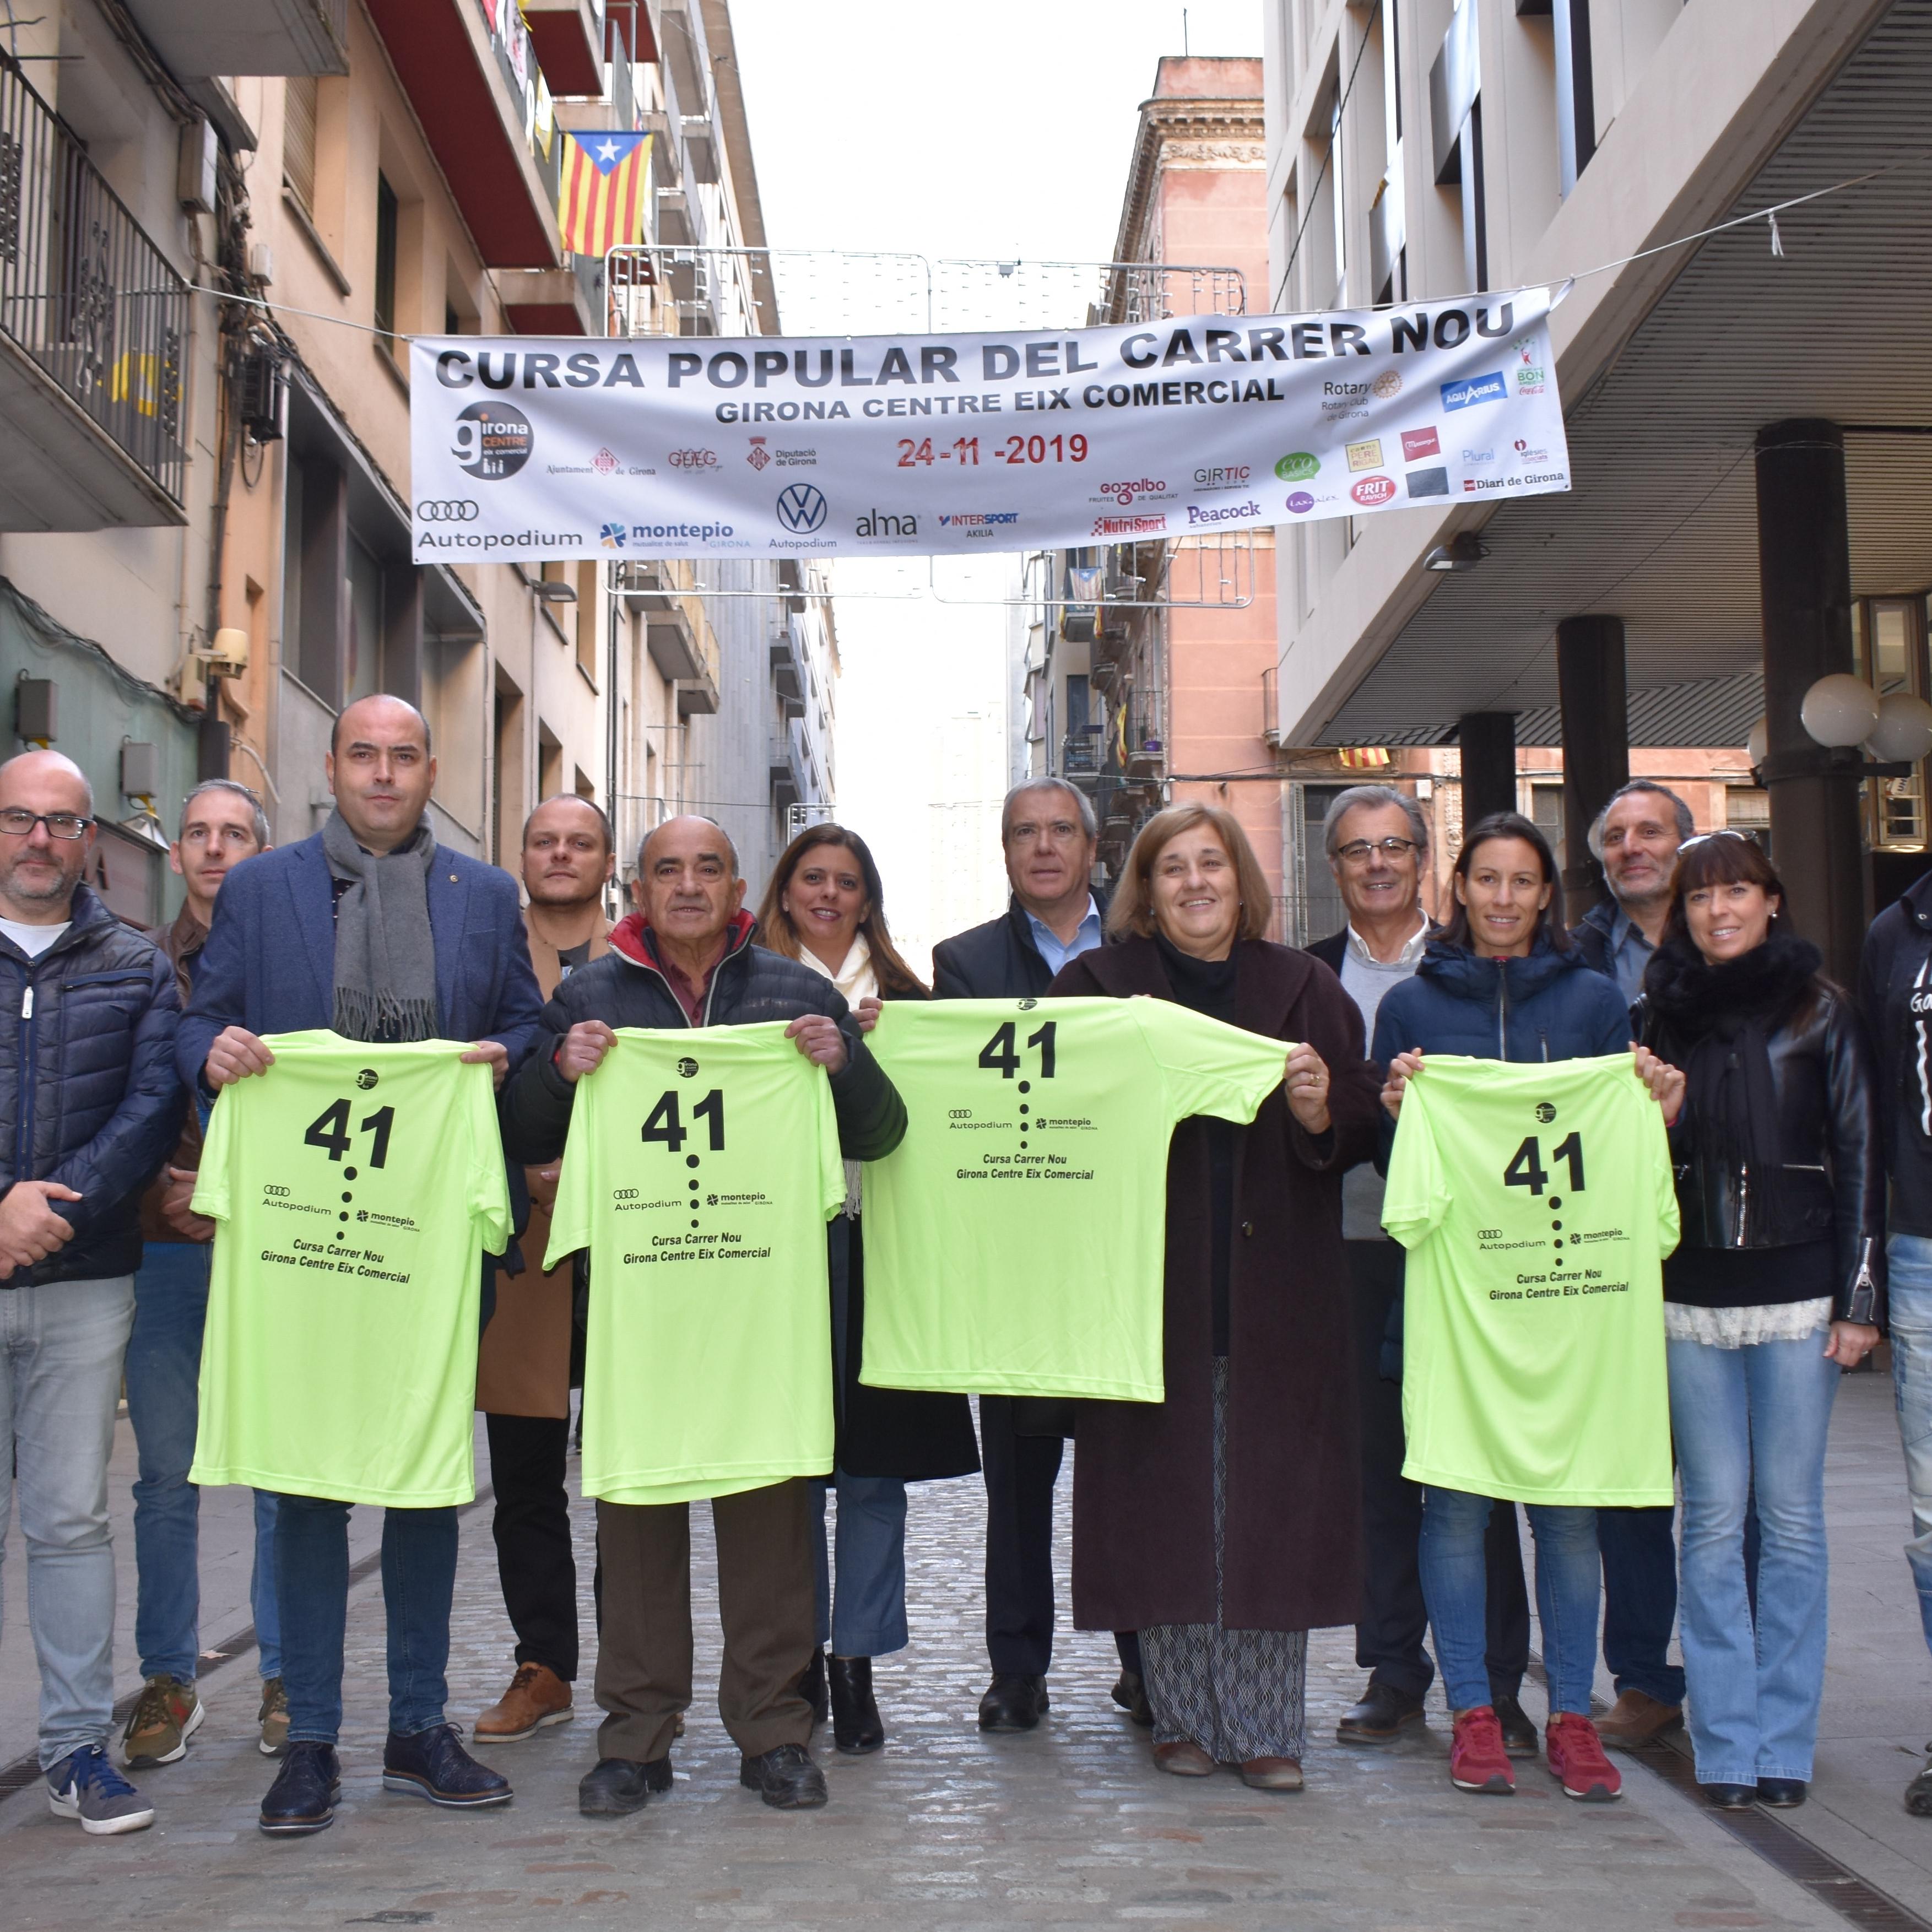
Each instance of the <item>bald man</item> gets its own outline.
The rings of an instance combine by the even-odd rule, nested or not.
[[[266,1073],[273,1060],[262,1035],[319,1028],[371,1042],[440,1039],[470,1042],[464,1059],[488,1062],[500,1084],[529,1049],[541,1009],[514,880],[506,873],[437,844],[425,816],[436,774],[428,725],[412,705],[382,694],[352,704],[339,716],[324,770],[336,807],[318,833],[248,860],[229,874],[218,901],[176,1051],[182,1077],[209,1096],[233,1081]],[[452,1809],[502,1804],[512,1796],[508,1780],[470,1757],[445,1714],[449,1624],[458,1541],[454,1508],[386,1510],[382,1568],[388,1628],[389,1711],[382,1784]],[[278,1502],[276,1585],[280,1608],[289,1747],[257,1821],[270,1836],[308,1835],[329,1826],[337,1802],[347,1575],[347,1502],[283,1495]]]
[[[152,1822],[153,1809],[110,1762],[116,1580],[107,1511],[106,1472],[141,1252],[140,1196],[174,1144],[184,1108],[172,1061],[180,1005],[172,964],[148,938],[118,921],[82,880],[96,839],[91,789],[80,769],[61,754],[36,751],[0,765],[0,1478],[16,1485],[28,1568],[28,1612],[42,1681],[38,1754],[53,1813],[101,1836],[139,1830]]]

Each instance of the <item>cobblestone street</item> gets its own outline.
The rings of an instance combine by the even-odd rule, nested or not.
[[[34,1785],[0,1804],[0,1874],[13,1932],[101,1922],[184,1928],[420,1924],[447,1925],[776,1924],[816,1929],[855,1921],[949,1928],[1134,1922],[1205,1928],[1707,1927],[1840,1927],[1847,1922],[1762,1860],[1652,1772],[1627,1760],[1627,1799],[1614,1808],[1570,1804],[1534,1766],[1513,1802],[1463,1797],[1444,1777],[1447,1720],[1394,1752],[1348,1751],[1332,1742],[1334,1717],[1359,1685],[1347,1633],[1319,1635],[1311,1655],[1309,1788],[1300,1796],[1264,1797],[1226,1774],[1195,1784],[1158,1774],[1140,1733],[1107,1700],[1115,1664],[1106,1637],[1063,1636],[1050,1719],[1032,1736],[986,1738],[972,1721],[983,1677],[978,1569],[983,1493],[974,1480],[916,1490],[910,1548],[914,1646],[877,1672],[891,1742],[875,1758],[841,1759],[820,1734],[832,1802],[816,1814],[773,1814],[736,1784],[736,1756],[707,1701],[718,1660],[708,1586],[709,1514],[693,1511],[700,1603],[700,1700],[676,1752],[676,1788],[633,1820],[592,1824],[575,1812],[575,1784],[595,1749],[587,1684],[574,1722],[485,1754],[516,1780],[509,1811],[457,1816],[380,1790],[382,1618],[376,1579],[358,1585],[352,1603],[344,1803],[334,1828],[316,1840],[272,1844],[255,1831],[254,1810],[272,1772],[254,1746],[252,1653],[218,1668],[206,1682],[210,1714],[185,1761],[143,1776],[160,1814],[153,1832],[93,1840],[50,1816]],[[1926,1662],[1897,1544],[1901,1488],[1886,1388],[1864,1377],[1841,1403],[1833,1478],[1862,1554],[1840,1557],[1834,1624],[1883,1623],[1886,1664],[1835,1640],[1820,1798],[1799,1819],[1812,1835],[1918,1912],[1932,1912],[1922,1826],[1897,1804],[1925,1709]],[[509,1666],[485,1506],[465,1516],[451,1708],[466,1720],[500,1690]],[[1898,1738],[1847,1735],[1847,1663]],[[579,1509],[580,1554],[589,1549],[589,1512]]]

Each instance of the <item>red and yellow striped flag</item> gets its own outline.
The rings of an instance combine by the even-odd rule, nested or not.
[[[559,218],[563,247],[574,254],[602,258],[613,246],[640,242],[644,238],[644,201],[652,136],[650,134],[567,130],[561,156]]]

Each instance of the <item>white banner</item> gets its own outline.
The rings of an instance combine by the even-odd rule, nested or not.
[[[1234,529],[1568,490],[1568,452],[1547,335],[1549,291],[1536,289],[1430,304],[1303,316],[1203,316],[1072,332],[834,338],[416,338],[411,345],[416,560],[447,563],[508,558],[970,553],[1216,536]]]

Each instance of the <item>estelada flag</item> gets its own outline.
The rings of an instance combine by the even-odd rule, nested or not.
[[[561,155],[559,218],[563,246],[572,253],[601,258],[615,245],[638,243],[643,239],[644,200],[652,136],[650,134],[584,130],[566,130]]]

